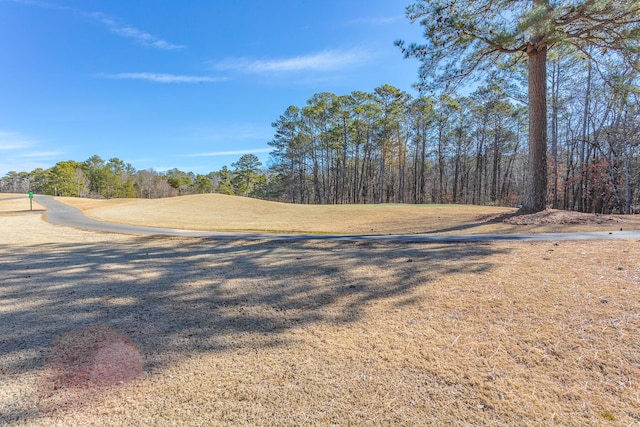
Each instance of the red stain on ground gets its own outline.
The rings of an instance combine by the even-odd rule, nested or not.
[[[122,335],[103,325],[95,325],[66,333],[57,338],[51,345],[42,371],[41,392],[41,402],[46,401],[62,403],[72,403],[61,396],[69,393],[74,394],[78,391],[119,385],[143,378],[142,358],[136,346]]]

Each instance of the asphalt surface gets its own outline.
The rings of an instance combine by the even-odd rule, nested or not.
[[[279,234],[267,233],[217,232],[136,226],[132,225],[111,223],[94,220],[87,217],[78,209],[57,201],[51,196],[36,196],[35,200],[46,208],[46,220],[52,224],[94,231],[123,234],[171,236],[227,240],[259,240],[282,241],[312,241],[316,240],[329,241],[374,242],[439,243],[505,241],[544,241],[567,240],[589,240],[640,239],[640,230],[604,232],[552,233],[517,234],[485,234],[455,235],[433,234],[375,235]]]

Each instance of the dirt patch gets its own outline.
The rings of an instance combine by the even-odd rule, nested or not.
[[[532,225],[536,226],[549,225],[610,225],[630,223],[630,220],[636,218],[610,215],[593,214],[551,209],[547,209],[540,212],[529,212],[521,210],[502,214],[495,214],[481,215],[475,218],[480,221],[486,221],[492,223],[501,223],[515,225]]]
[[[517,225],[533,225],[556,224],[568,225],[605,224],[617,224],[626,223],[625,219],[610,215],[592,214],[559,210],[548,209],[544,211],[535,213],[525,213],[514,215],[509,218],[505,219],[505,223]]]

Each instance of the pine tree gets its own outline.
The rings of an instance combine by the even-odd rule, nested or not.
[[[406,45],[404,41],[396,42],[406,57],[415,57],[421,61],[419,87],[427,89],[444,88],[452,89],[475,71],[482,71],[492,66],[506,53],[515,61],[526,59],[528,63],[529,137],[529,175],[524,207],[533,211],[546,209],[547,193],[547,138],[546,63],[548,50],[563,45],[568,45],[596,60],[614,52],[620,54],[638,70],[637,52],[640,35],[640,3],[636,0],[566,0],[562,1],[542,0],[420,0],[407,8],[407,16],[413,22],[419,22],[424,28],[425,43]]]

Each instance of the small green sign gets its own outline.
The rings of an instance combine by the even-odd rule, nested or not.
[[[29,198],[32,199],[33,197],[33,191],[29,191],[28,194]]]

